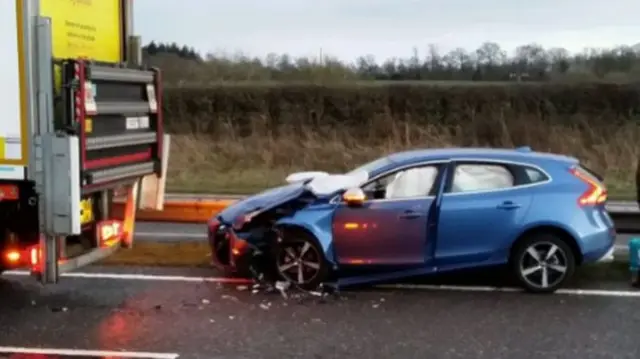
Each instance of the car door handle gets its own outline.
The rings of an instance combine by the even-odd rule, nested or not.
[[[511,210],[516,209],[521,207],[522,206],[518,204],[510,201],[505,201],[497,206],[496,208],[498,209],[505,210]]]
[[[399,216],[400,219],[413,219],[421,217],[425,215],[426,214],[422,212],[407,210],[409,211],[406,211],[400,215]]]

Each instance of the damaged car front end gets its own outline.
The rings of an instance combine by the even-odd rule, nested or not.
[[[331,200],[343,191],[366,180],[366,174],[350,175],[331,175],[321,172],[294,173],[286,179],[289,184],[268,190],[246,198],[235,203],[211,218],[208,224],[208,236],[211,253],[212,264],[230,275],[246,277],[273,282],[277,280],[285,280],[304,288],[313,289],[330,277],[336,268],[333,258],[330,234],[326,229],[331,227],[331,218],[335,204]]]
[[[224,270],[229,273],[245,276],[249,275],[250,265],[258,254],[269,253],[276,242],[276,237],[275,225],[280,218],[286,217],[314,202],[316,197],[304,188],[303,184],[291,184],[286,186],[278,187],[240,201],[227,208],[211,219],[208,224],[208,236],[212,252],[212,262],[215,266]]]

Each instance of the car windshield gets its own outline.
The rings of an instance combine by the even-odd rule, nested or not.
[[[359,172],[366,172],[370,176],[372,172],[376,172],[380,169],[392,163],[392,162],[388,156],[387,157],[383,157],[370,162],[358,167],[355,169],[347,173],[347,175],[353,175]]]

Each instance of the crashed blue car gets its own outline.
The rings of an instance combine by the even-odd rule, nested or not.
[[[535,152],[530,149],[449,148],[417,150],[398,153],[383,157],[343,174],[329,174],[325,172],[298,172],[286,177],[287,184],[240,200],[213,217],[208,224],[208,236],[214,264],[227,271],[242,275],[267,274],[307,289],[313,289],[324,283],[365,284],[464,269],[505,265],[524,289],[533,292],[553,292],[562,286],[582,264],[613,260],[615,232],[614,225],[605,208],[608,193],[599,176],[583,166],[576,158],[552,154]]]

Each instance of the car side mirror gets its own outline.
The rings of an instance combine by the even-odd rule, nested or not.
[[[362,189],[355,187],[357,188],[353,188],[346,190],[342,196],[343,201],[350,207],[358,207],[362,206],[366,199],[366,195]]]

